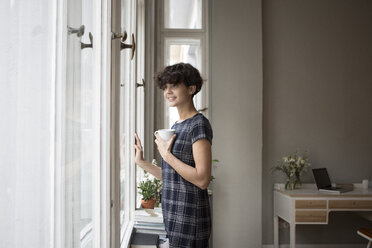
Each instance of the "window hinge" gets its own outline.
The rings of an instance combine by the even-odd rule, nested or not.
[[[110,205],[112,209],[114,205],[114,201],[112,200],[111,200],[111,204]]]

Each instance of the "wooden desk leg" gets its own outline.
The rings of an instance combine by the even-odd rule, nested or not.
[[[295,248],[295,231],[296,225],[294,223],[290,223],[290,248]]]
[[[279,218],[278,216],[274,216],[274,248],[279,248]]]

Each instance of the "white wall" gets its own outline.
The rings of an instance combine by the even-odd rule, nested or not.
[[[220,159],[219,166],[215,172],[216,178],[214,187],[213,204],[213,248],[240,247],[261,247],[261,179],[262,161],[261,157],[262,149],[262,63],[261,0],[244,0],[234,1],[216,0],[211,2],[211,31],[210,42],[212,55],[210,59],[211,69],[211,120],[214,132],[213,149],[213,158]]]
[[[263,6],[264,91],[264,114],[263,185],[263,244],[273,244],[273,200],[272,187],[275,182],[284,182],[284,177],[279,173],[271,174],[270,169],[281,157],[298,149],[302,152],[308,150],[312,168],[327,167],[332,181],[349,183],[360,182],[365,178],[372,180],[372,164],[371,160],[372,142],[372,27],[372,2],[361,0],[326,1],[298,0],[265,0]],[[302,225],[297,227],[296,238],[298,244],[323,244],[327,243],[346,244],[366,242],[355,231],[362,226],[372,228],[372,223],[349,213],[332,212],[329,216],[329,225]],[[280,242],[288,243],[289,229],[281,230]],[[310,170],[302,179],[307,183],[314,183]]]

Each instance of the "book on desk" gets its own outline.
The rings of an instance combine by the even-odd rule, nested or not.
[[[341,194],[347,192],[353,191],[354,187],[353,184],[335,184],[334,189],[328,190],[327,188],[323,188],[319,189],[319,192],[322,193],[337,194]]]

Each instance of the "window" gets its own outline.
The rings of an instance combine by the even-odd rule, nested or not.
[[[0,20],[9,30],[8,35],[0,37],[1,60],[0,108],[2,116],[8,121],[0,124],[3,139],[0,143],[0,188],[4,189],[0,198],[1,211],[0,236],[2,247],[9,248],[37,247],[74,248],[100,248],[126,246],[129,241],[138,200],[136,183],[143,178],[143,171],[134,165],[134,132],[139,133],[145,148],[145,158],[151,161],[153,154],[154,107],[155,103],[152,81],[155,69],[154,54],[161,54],[159,67],[182,60],[193,64],[202,71],[203,77],[207,78],[206,0],[181,1],[183,8],[190,10],[191,16],[179,17],[178,2],[170,0],[159,4],[165,4],[170,14],[167,18],[167,26],[162,26],[160,38],[164,46],[159,47],[147,41],[155,41],[155,33],[145,27],[154,28],[154,15],[155,3],[150,1],[139,0],[32,0],[21,4],[16,1],[2,1]],[[127,31],[127,38],[123,43],[118,39],[112,39],[112,32],[118,34]],[[205,107],[206,99],[200,92],[196,100],[198,108]],[[137,50],[131,59],[134,42]]]
[[[120,107],[119,111],[120,119],[120,134],[121,138],[120,147],[120,169],[119,173],[120,189],[120,243],[125,246],[129,240],[134,221],[134,212],[137,205],[136,196],[137,191],[136,182],[136,177],[140,177],[143,173],[134,163],[134,150],[133,145],[135,141],[134,136],[135,131],[141,138],[142,142],[146,142],[144,133],[145,125],[145,91],[146,87],[144,59],[145,55],[145,14],[144,1],[128,0],[120,0],[121,8],[121,20],[119,30],[127,33],[127,39],[121,44],[125,43],[127,48],[121,47],[119,72],[120,82]],[[133,44],[135,44],[135,53],[133,53]]]
[[[202,0],[164,0],[164,27],[168,29],[202,29],[202,17],[203,15]]]
[[[180,62],[189,63],[198,69],[201,73],[203,79],[205,79],[202,90],[194,98],[194,104],[198,111],[204,112],[205,115],[208,116],[208,63],[207,65],[208,52],[207,5],[208,1],[204,0],[161,0],[158,6],[158,22],[159,26],[158,31],[159,42],[160,46],[157,48],[159,52],[158,69]],[[176,108],[169,108],[163,101],[164,121],[164,128],[170,128],[179,117]]]
[[[57,30],[57,70],[55,110],[56,114],[56,121],[55,194],[54,198],[55,204],[55,247],[101,247],[107,240],[100,235],[105,228],[104,224],[107,220],[105,216],[106,207],[109,202],[105,197],[109,188],[103,176],[109,164],[107,158],[106,141],[110,134],[110,130],[104,128],[109,120],[106,116],[107,110],[107,81],[103,79],[102,53],[104,47],[101,42],[104,36],[101,25],[96,20],[102,18],[101,7],[97,1],[79,0],[60,0],[57,11],[59,23]]]
[[[109,216],[109,180],[104,176],[110,171],[108,156],[110,131],[108,113],[110,89],[110,74],[104,71],[108,65],[102,58],[109,56],[107,41],[108,33],[105,20],[107,1],[69,0],[34,0],[20,3],[16,1],[1,1],[0,19],[10,31],[5,35],[0,37],[0,52],[5,60],[0,61],[1,78],[0,91],[2,101],[0,103],[1,113],[7,121],[1,129],[3,138],[0,142],[0,160],[2,177],[0,183],[5,192],[0,201],[1,216],[0,231],[1,247],[9,248],[38,247],[42,248],[91,247],[109,247],[109,238],[104,235],[109,232],[107,216]]]
[[[70,31],[67,36],[66,52],[66,79],[63,83],[64,92],[60,92],[63,98],[65,103],[61,110],[63,118],[61,127],[62,137],[61,165],[62,169],[62,214],[64,218],[64,247],[91,247],[93,238],[93,210],[94,206],[93,197],[93,190],[97,181],[93,181],[93,171],[99,167],[100,163],[100,108],[101,106],[99,98],[100,94],[100,83],[93,79],[92,64],[93,49],[89,47],[82,49],[81,42],[90,44],[89,33],[94,33],[92,25],[93,11],[91,1],[83,1],[69,0],[67,3],[67,26],[70,30],[77,29],[82,33],[83,29],[80,27],[84,24],[84,33],[79,35]]]

